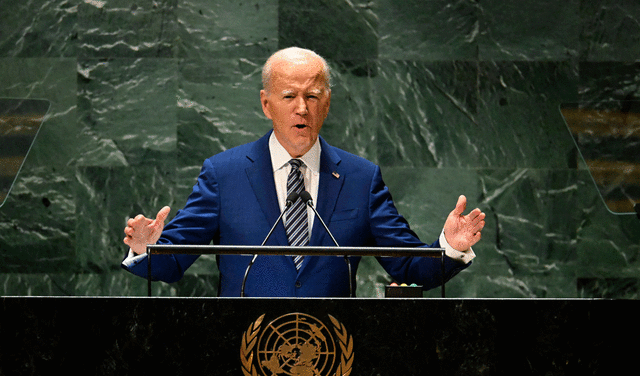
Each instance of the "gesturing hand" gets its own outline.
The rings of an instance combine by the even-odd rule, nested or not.
[[[134,218],[130,218],[127,222],[127,225],[124,230],[126,236],[124,239],[124,243],[128,245],[135,254],[141,254],[146,252],[146,246],[149,244],[155,244],[161,235],[164,223],[170,211],[170,207],[164,206],[157,214],[156,219],[151,219],[144,217],[141,213]]]
[[[485,214],[481,210],[477,208],[473,210],[467,215],[462,215],[466,208],[467,200],[465,196],[461,195],[458,200],[455,209],[448,215],[444,228],[444,232],[447,242],[455,249],[459,251],[466,251],[480,240],[481,236],[481,231],[485,224]]]

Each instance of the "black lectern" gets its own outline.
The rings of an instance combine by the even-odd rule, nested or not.
[[[338,375],[412,375],[446,376],[461,375],[614,375],[635,366],[633,357],[620,356],[620,344],[636,339],[640,324],[636,319],[621,320],[621,311],[634,317],[640,307],[639,300],[547,299],[322,299],[211,298],[50,297],[3,297],[0,312],[0,375],[53,374],[69,369],[96,376],[129,375],[236,375],[240,376],[299,375],[333,376]]]
[[[328,256],[364,256],[397,257],[406,256],[440,258],[441,262],[441,270],[443,283],[441,287],[441,296],[445,298],[445,252],[443,248],[374,247],[331,247],[309,246],[249,246],[219,245],[147,245],[148,267],[148,296],[151,296],[151,285],[152,281],[151,270],[152,254],[190,254],[194,255],[211,254],[260,255],[295,255]]]

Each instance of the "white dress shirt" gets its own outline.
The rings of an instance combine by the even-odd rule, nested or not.
[[[281,211],[284,210],[287,196],[287,184],[288,176],[291,170],[291,166],[289,162],[292,158],[276,138],[274,133],[272,133],[269,140],[269,147],[278,201]],[[320,157],[321,147],[318,139],[308,152],[298,159],[304,163],[300,168],[303,176],[305,189],[309,192],[312,197],[314,208],[317,204],[319,180]],[[309,237],[311,237],[311,231],[313,226],[315,215],[311,208],[307,207]]]

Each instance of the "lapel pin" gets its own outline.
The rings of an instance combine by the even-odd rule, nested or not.
[[[332,175],[337,179],[341,178],[340,177],[340,176],[337,172],[333,171],[335,172],[332,172]]]

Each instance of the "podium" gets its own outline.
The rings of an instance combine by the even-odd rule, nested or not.
[[[359,375],[614,375],[633,368],[634,357],[621,355],[622,344],[636,339],[640,325],[635,319],[621,320],[621,312],[634,314],[638,312],[640,301],[541,299],[400,299],[358,298],[354,299],[278,298],[53,297],[3,297],[0,312],[0,345],[0,375],[32,374],[47,375],[66,370],[89,375],[254,375],[258,376],[308,374],[301,370],[294,372],[285,362],[292,358],[291,352],[280,351],[279,365],[287,372],[272,373],[267,368],[277,366],[268,349],[285,350],[284,340],[322,338],[337,345],[322,347],[307,369],[323,376],[335,376],[339,366],[342,374]],[[282,328],[279,336],[274,334],[273,328]]]
[[[422,257],[439,258],[441,262],[441,273],[442,277],[441,296],[445,298],[445,250],[441,248],[407,247],[336,247],[314,246],[263,246],[209,245],[155,245],[147,245],[148,268],[147,273],[148,294],[151,298],[151,287],[153,279],[151,271],[152,259],[152,254],[180,254],[201,255],[205,254],[248,255],[285,255],[292,256],[296,255],[313,256],[342,256],[346,257],[353,256],[402,257]],[[251,263],[246,270],[250,272]]]

